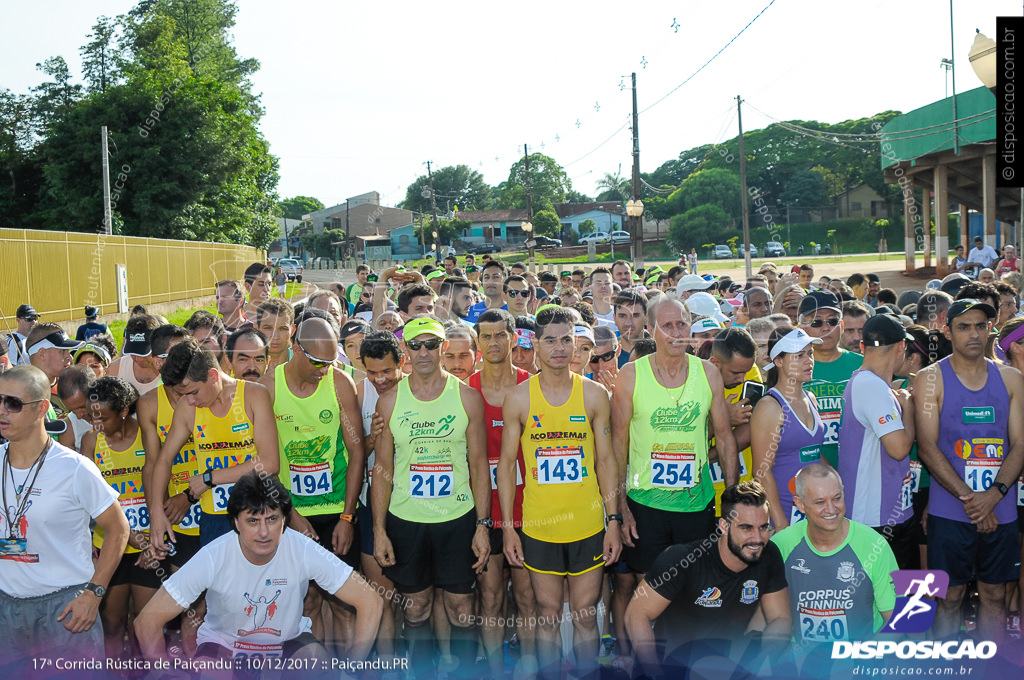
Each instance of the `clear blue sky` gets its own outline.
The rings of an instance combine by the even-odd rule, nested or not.
[[[607,172],[629,175],[632,159],[628,121],[631,105],[627,74],[637,71],[639,109],[648,107],[686,79],[757,15],[770,0],[686,0],[678,3],[568,2],[356,2],[243,0],[233,36],[240,56],[258,58],[263,65],[252,81],[267,111],[260,127],[281,162],[280,196],[313,195],[329,205],[374,189],[391,205],[403,199],[406,186],[426,171],[424,160],[440,166],[464,163],[481,172],[490,185],[502,182],[526,143],[564,165],[576,189],[593,196],[595,182]],[[852,3],[777,0],[749,29],[693,80],[640,116],[641,170],[648,172],[687,149],[736,135],[735,95],[775,118],[834,123],[891,109],[908,111],[945,97],[946,75],[939,62],[951,56],[949,4],[943,0],[863,0]],[[125,0],[44,0],[4,4],[7,33],[0,45],[0,85],[22,93],[43,79],[34,64],[61,54],[80,77],[79,52],[97,16],[124,13],[135,3]],[[957,91],[980,86],[967,59],[976,28],[993,37],[996,15],[1020,15],[1021,2],[953,0]],[[747,130],[764,127],[771,121],[748,107],[742,119]]]

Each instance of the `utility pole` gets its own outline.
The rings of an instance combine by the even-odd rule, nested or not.
[[[109,236],[112,235],[112,218],[110,188],[109,171],[108,137],[107,126],[101,126],[101,133],[102,173],[103,185],[104,207],[104,220],[105,234]]]
[[[632,72],[632,79],[633,140],[632,195],[633,201],[641,201],[641,183],[639,163],[638,119],[637,100],[636,73]],[[640,268],[644,267],[643,246],[643,215],[634,218],[633,231],[635,267]]]
[[[952,84],[952,111],[954,126],[954,154],[958,157],[960,154],[959,138],[957,116],[957,98],[955,80],[955,52],[952,51],[955,47],[954,43],[953,26],[953,0],[950,0],[950,17],[951,39],[951,50],[950,68]],[[946,211],[948,206],[942,206],[941,210]],[[937,213],[940,206],[936,206]]]
[[[530,177],[528,144],[524,143],[525,166],[526,176],[526,193],[527,209],[528,213],[527,222],[530,226],[529,230],[526,234],[527,242],[533,242],[533,225],[532,220],[533,216],[532,209],[532,195]],[[532,272],[535,262],[535,255],[533,246],[528,247],[528,259]]]
[[[433,235],[434,241],[433,245],[435,254],[435,260],[440,261],[438,238],[438,225],[436,201],[432,180],[431,161],[427,161],[429,189],[432,209],[433,225]]]
[[[751,255],[749,246],[750,236],[748,202],[746,176],[746,166],[742,123],[741,98],[738,94],[736,98],[739,126],[739,150],[741,193],[741,204],[743,227],[744,258],[746,275],[748,279],[752,276]]]

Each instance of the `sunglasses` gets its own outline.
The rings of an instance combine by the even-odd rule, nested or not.
[[[520,290],[510,289],[506,291],[506,293],[510,299],[514,299],[518,297],[524,298],[529,298],[531,295],[529,289]]]
[[[443,341],[439,338],[434,337],[426,340],[410,340],[406,341],[407,347],[412,351],[418,351],[425,346],[429,351],[433,351],[439,348]]]
[[[24,401],[20,398],[6,395],[0,395],[0,403],[7,412],[13,414],[20,413],[25,405],[29,404],[38,403],[47,400],[41,399],[28,401]]]
[[[834,317],[827,319],[816,319],[812,321],[808,324],[811,328],[820,328],[826,324],[831,327],[837,327],[841,323],[841,319]]]
[[[590,360],[589,364],[594,364],[600,362],[608,362],[613,361],[616,357],[616,350],[612,350],[608,352],[600,355],[594,355]]]
[[[310,362],[314,368],[320,368],[333,365],[337,360],[336,358],[329,360],[320,360],[308,353],[298,340],[296,338],[295,343]]]

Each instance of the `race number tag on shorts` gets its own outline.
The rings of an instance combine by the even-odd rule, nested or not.
[[[122,508],[128,521],[130,530],[134,532],[148,530],[150,525],[148,510],[144,496],[139,498],[123,499],[119,501]]]
[[[719,462],[715,460],[709,467],[711,479],[713,484],[724,484],[724,474]],[[741,479],[746,476],[747,476],[748,472],[745,459],[743,455],[739,455],[740,471],[739,478]]]
[[[451,496],[453,487],[453,464],[411,464],[410,469],[410,496],[416,498],[439,498]]]
[[[180,529],[199,529],[199,520],[202,513],[201,504],[197,502],[189,507],[188,511],[177,526]]]
[[[537,478],[538,484],[557,484],[580,483],[583,477],[582,447],[559,447],[557,448],[537,448],[536,455],[538,465],[537,472]]]
[[[798,612],[799,623],[802,639],[807,642],[821,643],[847,639],[847,622],[845,610],[841,609],[813,609],[808,607],[800,606]]]
[[[911,508],[913,504],[913,491],[915,478],[912,470],[907,475],[902,481],[900,489],[900,510],[907,510]]]
[[[498,488],[497,483],[497,474],[498,460],[489,460],[490,475],[491,481],[491,486],[492,490],[496,490]],[[517,459],[516,468],[516,486],[522,486],[524,482],[523,481],[522,473]]]
[[[651,482],[653,487],[673,489],[692,488],[695,484],[695,454],[668,452],[651,452]]]
[[[922,468],[922,464],[918,461],[911,460],[910,463],[910,473],[912,478],[911,487],[912,493],[916,494],[920,491],[920,487]]]
[[[236,640],[233,645],[232,654],[235,659],[256,659],[281,658],[283,654],[283,644],[261,644],[253,643],[241,640]]]
[[[229,497],[235,483],[217,485],[211,489],[213,495],[214,511],[219,513],[227,511],[227,506]]]
[[[806,519],[806,515],[799,510],[794,503],[791,507],[791,509],[789,522],[790,526]]]
[[[838,444],[838,436],[841,423],[842,411],[827,411],[820,413],[820,418],[824,426],[825,431],[824,435],[823,444],[827,445],[832,444]]]
[[[333,481],[329,464],[325,462],[309,465],[300,465],[289,462],[289,470],[291,486],[291,493],[296,496],[308,497],[325,495],[333,492]]]

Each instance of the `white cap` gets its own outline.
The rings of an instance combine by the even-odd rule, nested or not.
[[[709,318],[704,318],[694,322],[691,328],[691,334],[701,333],[714,330],[721,330],[721,325],[713,319]]]
[[[721,311],[719,303],[712,295],[702,292],[698,292],[693,294],[683,302],[691,312],[696,315],[709,317],[721,323],[726,323],[729,319]]]
[[[795,329],[784,336],[774,345],[770,352],[769,357],[773,360],[783,353],[794,353],[799,351],[810,344],[820,345],[824,341],[820,338],[814,338],[810,336],[802,329]]]
[[[695,274],[689,274],[678,280],[676,286],[677,293],[681,292],[698,290],[700,291],[707,290],[714,282],[706,280],[700,276]]]

